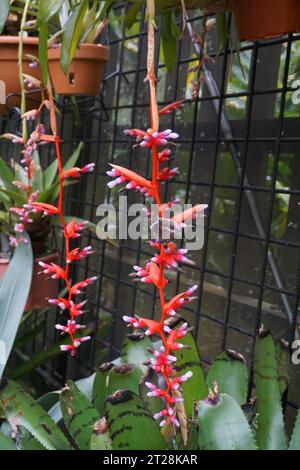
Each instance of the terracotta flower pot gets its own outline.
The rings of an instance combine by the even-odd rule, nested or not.
[[[55,298],[58,294],[59,284],[58,280],[49,279],[49,276],[43,273],[39,274],[42,269],[39,265],[40,260],[46,263],[56,262],[56,265],[60,255],[56,252],[49,255],[42,257],[34,259],[32,278],[30,290],[25,308],[25,311],[44,308],[50,305],[49,304],[46,298]]]
[[[0,254],[0,280],[4,275],[9,265],[9,261],[8,257],[4,256],[5,255]]]
[[[5,105],[6,101],[8,108],[15,106],[20,106],[20,96],[8,96],[12,94],[21,94],[21,89],[19,81],[18,58],[19,36],[0,36],[0,114],[7,114],[7,109]],[[23,66],[23,73],[31,75],[40,80],[41,78],[41,73],[39,68],[35,69],[29,67],[31,60],[27,55],[38,57],[38,38],[28,37],[24,39]],[[39,92],[27,94],[27,110],[35,108],[40,104],[41,100]]]
[[[59,258],[59,254],[56,252],[49,255],[42,257],[34,259],[31,286],[27,301],[25,308],[25,311],[44,308],[49,305],[46,298],[53,298],[57,297],[58,293],[59,285],[58,280],[49,279],[49,276],[42,274],[38,274],[42,268],[38,265],[39,261],[42,261],[46,263],[57,262]],[[0,256],[0,280],[4,275],[9,265],[9,260],[5,257]]]
[[[109,47],[99,44],[82,44],[76,51],[75,57],[69,68],[67,75],[62,72],[60,61],[60,47],[48,50],[48,59],[50,78],[56,94],[61,95],[79,95],[93,96],[99,94],[105,68],[109,55]]]
[[[255,40],[282,35],[291,32],[300,32],[300,4],[299,0],[233,0],[232,6],[240,40]]]

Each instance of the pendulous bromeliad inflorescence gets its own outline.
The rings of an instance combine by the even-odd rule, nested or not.
[[[53,216],[58,216],[65,243],[64,264],[60,265],[53,263],[47,263],[40,261],[41,271],[53,279],[60,279],[66,288],[67,292],[66,296],[47,300],[50,304],[55,305],[63,312],[68,315],[67,325],[56,324],[56,328],[69,337],[69,341],[60,346],[61,350],[70,352],[73,357],[79,346],[91,338],[85,335],[80,336],[80,330],[86,327],[77,323],[77,319],[84,311],[85,301],[78,301],[78,295],[82,294],[85,288],[96,281],[98,277],[94,276],[73,284],[70,274],[70,268],[74,262],[81,260],[94,253],[91,246],[81,248],[76,246],[72,248],[72,243],[80,237],[83,230],[87,228],[88,222],[84,221],[77,221],[73,219],[67,222],[63,212],[64,194],[64,185],[67,180],[79,178],[83,175],[90,173],[94,170],[94,163],[89,163],[81,168],[75,167],[64,169],[60,148],[60,140],[57,130],[55,107],[50,89],[44,89],[43,93],[43,100],[41,106],[37,109],[26,112],[22,115],[23,122],[31,121],[36,125],[28,140],[24,131],[22,137],[11,134],[1,136],[23,146],[22,155],[22,162],[26,179],[25,183],[17,180],[12,183],[25,193],[27,201],[22,207],[14,207],[10,209],[18,219],[14,226],[15,234],[11,236],[10,243],[14,247],[22,243],[28,243],[24,233],[29,224],[33,222],[32,214],[40,214],[44,217]],[[59,177],[59,192],[57,204],[44,203],[39,192],[32,189],[32,179],[36,171],[33,153],[43,144],[54,144]],[[51,133],[47,134],[44,126],[41,121],[43,109],[48,109],[50,114]],[[41,83],[34,78],[26,75],[24,82],[32,87],[41,87]],[[48,99],[44,98],[45,93],[49,94]]]
[[[154,353],[150,361],[150,366],[163,380],[163,386],[157,386],[150,382],[145,382],[149,390],[148,397],[161,397],[165,404],[164,409],[153,416],[160,421],[161,427],[169,423],[179,427],[179,422],[176,416],[176,404],[182,402],[182,398],[176,393],[182,383],[192,377],[192,371],[180,376],[175,375],[174,365],[176,358],[172,352],[184,347],[179,340],[189,331],[186,322],[177,328],[170,328],[168,321],[169,317],[176,316],[177,310],[185,304],[193,300],[193,295],[198,286],[194,286],[166,301],[164,289],[168,281],[165,276],[165,270],[177,268],[178,263],[191,263],[185,255],[187,250],[181,248],[177,249],[173,241],[166,242],[158,236],[149,243],[156,251],[155,255],[144,267],[135,266],[132,275],[135,279],[145,283],[154,285],[158,291],[160,302],[161,316],[159,321],[133,316],[123,316],[124,321],[134,328],[145,330],[145,334],[150,336],[157,335],[161,341],[160,349]],[[168,166],[161,167],[163,163],[168,163],[171,152],[169,146],[172,141],[178,138],[178,134],[169,129],[163,131],[159,130],[159,116],[172,113],[183,105],[182,101],[177,101],[159,110],[156,98],[156,82],[154,66],[155,35],[154,20],[155,12],[154,1],[148,0],[147,4],[148,14],[148,37],[147,78],[150,88],[150,114],[151,126],[148,130],[132,129],[126,130],[125,134],[132,136],[140,147],[150,150],[152,166],[152,178],[149,180],[134,172],[118,165],[112,164],[107,174],[113,178],[107,185],[111,188],[126,183],[126,189],[134,189],[155,203],[158,207],[158,218],[157,223],[159,227],[164,219],[166,208],[170,207],[172,203],[162,203],[160,193],[160,182],[170,180],[179,170]],[[173,217],[173,222],[182,227],[186,220],[195,216],[199,211],[203,211],[206,206],[202,205],[198,205]],[[158,234],[162,232],[159,228]]]

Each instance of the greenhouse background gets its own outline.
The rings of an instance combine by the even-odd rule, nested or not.
[[[218,52],[215,30],[208,34],[208,53],[213,60],[205,64],[203,85],[198,100],[192,100],[191,86],[196,74],[191,69],[199,57],[199,49],[188,37],[192,30],[200,32],[199,15],[190,12],[187,32],[177,47],[177,60],[173,71],[167,75],[161,51],[157,53],[158,100],[161,105],[183,98],[187,104],[174,116],[164,117],[164,125],[179,132],[180,155],[178,161],[180,176],[164,185],[163,190],[167,200],[178,198],[182,203],[208,203],[205,219],[205,242],[202,250],[190,253],[196,265],[175,273],[167,290],[170,295],[185,290],[189,284],[199,284],[198,298],[193,306],[184,308],[183,315],[192,324],[204,365],[208,365],[219,352],[228,348],[242,352],[251,368],[253,359],[255,335],[261,325],[271,330],[275,337],[291,342],[299,337],[297,331],[300,288],[300,191],[299,187],[300,169],[299,104],[295,98],[295,80],[300,79],[300,35],[295,34],[254,43],[243,43],[237,55],[233,44],[227,44],[224,52]],[[107,164],[114,161],[147,175],[149,162],[140,149],[134,148],[123,132],[127,128],[147,128],[148,93],[145,89],[147,39],[144,19],[141,15],[130,30],[125,30],[123,7],[114,9],[114,17],[104,38],[110,44],[110,55],[101,95],[97,98],[61,98],[59,102],[59,120],[63,154],[69,154],[80,142],[84,142],[80,165],[95,161],[95,173],[81,184],[68,188],[67,213],[98,223],[96,209],[102,202],[116,202],[116,195],[107,188]],[[131,267],[147,259],[151,250],[141,241],[119,240],[113,244],[99,239],[94,232],[82,237],[82,246],[92,244],[96,254],[91,259],[79,264],[74,277],[98,275],[98,281],[88,292],[90,308],[83,321],[95,331],[91,342],[83,346],[75,360],[67,356],[58,356],[37,368],[37,374],[53,389],[63,385],[66,377],[77,379],[90,374],[100,363],[117,357],[126,331],[122,316],[126,314],[151,312],[152,318],[156,317],[158,306],[156,293],[130,280]],[[22,360],[42,352],[59,339],[54,327],[59,314],[50,309],[45,315],[37,315],[25,328],[40,328],[39,334],[31,342],[16,351]],[[285,397],[288,415],[296,415],[300,377],[299,366],[293,366],[289,394]],[[20,114],[13,108],[8,117],[1,120],[1,132],[14,132],[20,127]],[[18,158],[11,143],[0,142],[1,153],[8,159]],[[44,149],[42,155],[45,164],[53,158],[50,150]],[[139,200],[135,195],[129,194],[130,202]],[[56,243],[61,243],[60,232],[56,232]]]

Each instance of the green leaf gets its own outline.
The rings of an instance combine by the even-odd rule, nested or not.
[[[172,71],[176,60],[177,43],[178,35],[178,31],[176,23],[174,19],[173,10],[169,10],[162,13],[161,16],[161,40],[163,53],[166,66],[168,72]]]
[[[276,351],[277,363],[278,375],[279,387],[281,396],[284,394],[288,387],[290,380],[290,375],[289,370],[290,366],[290,362],[289,345],[284,340],[280,340],[276,342]]]
[[[223,50],[225,48],[228,37],[228,31],[226,18],[226,14],[223,12],[218,12],[216,15],[216,20],[217,38],[217,42],[219,50]]]
[[[291,439],[289,447],[289,450],[300,450],[300,410],[299,408],[297,416],[296,421]]]
[[[49,392],[43,395],[37,399],[37,403],[47,412],[58,402],[59,398],[59,393],[56,391],[52,392]]]
[[[80,156],[81,151],[83,147],[83,142],[80,142],[72,154],[64,165],[63,167],[63,171],[65,171],[76,166],[78,160]]]
[[[151,354],[148,349],[153,347],[152,343],[149,337],[145,335],[141,334],[128,334],[122,344],[120,357],[122,362],[132,364],[137,367],[140,371],[142,376],[146,371],[148,367],[143,364],[151,358]]]
[[[80,36],[84,18],[89,4],[89,0],[82,0],[74,10],[69,19],[65,27],[65,30],[62,41],[61,54],[61,66],[64,73],[67,74],[69,66],[73,59],[77,48]]]
[[[260,330],[256,343],[254,361],[254,381],[256,390],[257,402],[257,427],[256,438],[259,449],[264,450],[278,450],[286,448],[286,438],[285,434],[278,374],[275,345],[273,338],[269,331],[265,330]]]
[[[0,450],[16,450],[16,447],[14,441],[12,440],[13,439],[0,432]]]
[[[188,418],[193,418],[194,403],[206,397],[208,393],[204,373],[202,368],[198,349],[194,339],[191,333],[188,333],[187,335],[180,339],[180,343],[185,345],[189,348],[184,348],[174,352],[174,356],[176,356],[177,360],[175,364],[175,368],[178,375],[183,375],[189,371],[193,371],[193,376],[186,381],[182,385],[185,411]]]
[[[6,384],[2,383],[0,394],[0,405],[5,416],[8,421],[13,421],[26,429],[48,450],[56,450],[71,449],[70,444],[59,428],[43,409],[20,385],[13,381],[9,380]]]
[[[42,81],[45,86],[47,86],[48,82],[48,27],[48,23],[44,21],[39,27],[39,60],[42,73]],[[46,2],[39,2],[43,4],[48,4],[47,0]]]
[[[15,177],[13,173],[10,169],[9,167],[4,160],[0,157],[0,180],[3,184],[4,187],[8,190],[14,192],[18,192],[18,190],[14,184],[12,183],[15,179]]]
[[[247,368],[244,357],[234,351],[229,350],[218,355],[209,371],[207,378],[207,384],[209,388],[213,388],[213,382],[217,382],[219,391],[231,395],[239,405],[246,403],[248,378]]]
[[[132,364],[122,364],[113,367],[109,373],[107,381],[106,396],[110,395],[120,389],[126,389],[135,392],[137,395],[139,392],[139,383],[141,376],[141,371],[136,367]]]
[[[126,28],[130,29],[133,25],[135,23],[138,12],[141,10],[142,6],[141,4],[137,2],[138,3],[132,3],[129,7],[126,12],[125,18],[125,22]]]
[[[44,24],[49,22],[50,19],[56,14],[63,4],[65,0],[45,0],[39,2],[39,8],[37,20],[38,25]]]
[[[1,351],[6,355],[6,361],[0,361],[0,377],[2,376],[5,365],[8,358],[14,342],[27,299],[31,284],[33,260],[31,245],[28,235],[24,234],[29,244],[24,243],[17,247],[7,270],[0,284],[0,303],[1,307],[0,324],[0,335],[1,345],[5,346],[5,351]]]
[[[198,403],[199,440],[199,444],[200,450],[256,450],[254,438],[250,427],[240,407],[230,395],[223,394],[214,395]]]
[[[97,409],[101,416],[104,414],[104,403],[107,396],[107,385],[110,371],[114,365],[113,363],[103,363],[100,367],[96,373],[93,385],[93,401],[92,399],[94,405]]]
[[[20,426],[20,436],[18,440],[18,446],[17,446],[19,450],[46,450],[46,449],[27,429],[22,426]]]
[[[0,34],[3,32],[9,11],[10,5],[10,0],[3,0],[1,1],[0,16]]]
[[[58,174],[58,163],[56,159],[45,169],[45,170],[43,173],[43,185],[45,189],[46,191],[47,189],[47,188],[51,187]]]
[[[34,174],[31,180],[31,184],[33,191],[37,191],[42,192],[43,190],[43,175],[42,166],[41,168],[39,153],[35,150],[32,155],[32,159],[34,166]]]
[[[164,450],[169,447],[163,438],[159,428],[149,411],[145,408],[143,402],[139,396],[132,392],[127,390],[120,390],[108,397],[105,403],[105,408],[109,427],[109,431],[112,441],[113,449],[125,451],[128,450]]]
[[[0,188],[0,193],[2,194],[4,201],[4,202],[10,200],[12,204],[12,206],[16,205],[21,206],[26,203],[26,197],[21,192],[17,191],[17,190],[16,186],[14,191],[13,191],[6,189]]]
[[[99,418],[99,414],[92,404],[78,388],[74,382],[70,380],[67,383],[66,387],[61,391],[60,398],[60,403],[64,421],[69,432],[78,446],[80,450],[89,450],[91,437],[92,436],[93,426]]]
[[[93,431],[90,442],[90,449],[93,450],[112,450],[112,445],[109,433],[107,429],[106,420],[105,418],[101,418],[93,427]]]

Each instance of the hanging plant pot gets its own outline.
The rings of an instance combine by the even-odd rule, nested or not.
[[[19,81],[18,58],[19,36],[0,36],[0,115],[6,115],[9,109],[15,106],[20,107],[21,97],[20,98],[21,90]],[[30,67],[31,59],[27,55],[38,57],[38,38],[28,37],[23,39],[23,73],[31,75],[40,80],[41,78],[41,73],[39,68],[35,69]],[[27,93],[26,106],[28,110],[38,107],[41,101],[39,90]]]
[[[99,44],[82,44],[76,51],[75,57],[69,68],[67,75],[62,72],[60,61],[60,47],[48,50],[48,57],[49,71],[52,84],[56,94],[59,95],[95,96],[99,93],[104,73],[105,68],[109,55],[109,47]]]
[[[41,309],[49,306],[47,299],[57,297],[58,293],[59,285],[59,281],[49,278],[49,275],[43,274],[44,273],[39,274],[42,269],[39,263],[40,261],[44,262],[48,264],[53,263],[57,264],[59,257],[58,251],[46,256],[34,259],[32,278],[31,286],[27,301],[25,308],[25,311],[37,309]]]
[[[257,40],[286,34],[300,31],[300,4],[299,0],[233,0],[232,5],[239,37],[240,40]]]

